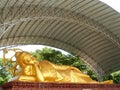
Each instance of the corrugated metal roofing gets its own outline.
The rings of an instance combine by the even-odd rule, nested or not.
[[[72,52],[80,56],[90,65],[96,70],[96,72],[102,75],[111,73],[112,72],[120,69],[120,18],[120,14],[114,10],[110,7],[103,3],[98,0],[0,0],[0,46],[2,47],[10,45],[20,45],[35,44],[40,45],[38,44],[48,45],[63,49],[69,52]]]

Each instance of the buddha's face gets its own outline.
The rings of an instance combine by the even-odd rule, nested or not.
[[[26,64],[37,64],[38,62],[35,57],[34,57],[31,55],[28,55],[24,56],[24,58],[23,62]]]
[[[30,53],[24,52],[17,52],[16,54],[16,58],[18,62],[18,64],[22,66],[25,65],[29,65],[38,64],[39,63],[36,58],[31,55]]]

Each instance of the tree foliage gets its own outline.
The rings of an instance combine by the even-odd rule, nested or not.
[[[113,80],[114,83],[119,84],[120,84],[120,70],[115,72],[114,72],[110,74],[109,75],[104,77],[104,80]]]
[[[3,66],[3,60],[4,59],[0,58],[0,84],[1,84],[5,83],[10,79],[11,75]]]

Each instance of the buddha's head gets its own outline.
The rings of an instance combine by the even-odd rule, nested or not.
[[[27,65],[32,65],[36,63],[37,65],[39,63],[36,58],[32,56],[33,55],[27,52],[23,51],[21,52],[16,52],[15,56],[16,58],[16,62],[17,60],[18,65],[20,65],[20,67],[25,67]]]

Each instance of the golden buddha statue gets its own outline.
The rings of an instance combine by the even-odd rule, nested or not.
[[[17,51],[19,52],[15,52],[15,56],[17,65],[19,66],[19,70],[13,70],[15,71],[14,75],[17,77],[16,81],[29,82],[52,82],[69,83],[86,83],[93,84],[91,83],[100,84],[112,84],[113,82],[114,81],[110,80],[102,82],[98,82],[94,80],[93,80],[87,75],[83,73],[78,69],[74,67],[62,65],[57,65],[50,62],[46,60],[44,60],[40,62],[38,62],[38,60],[29,53],[24,51]]]

